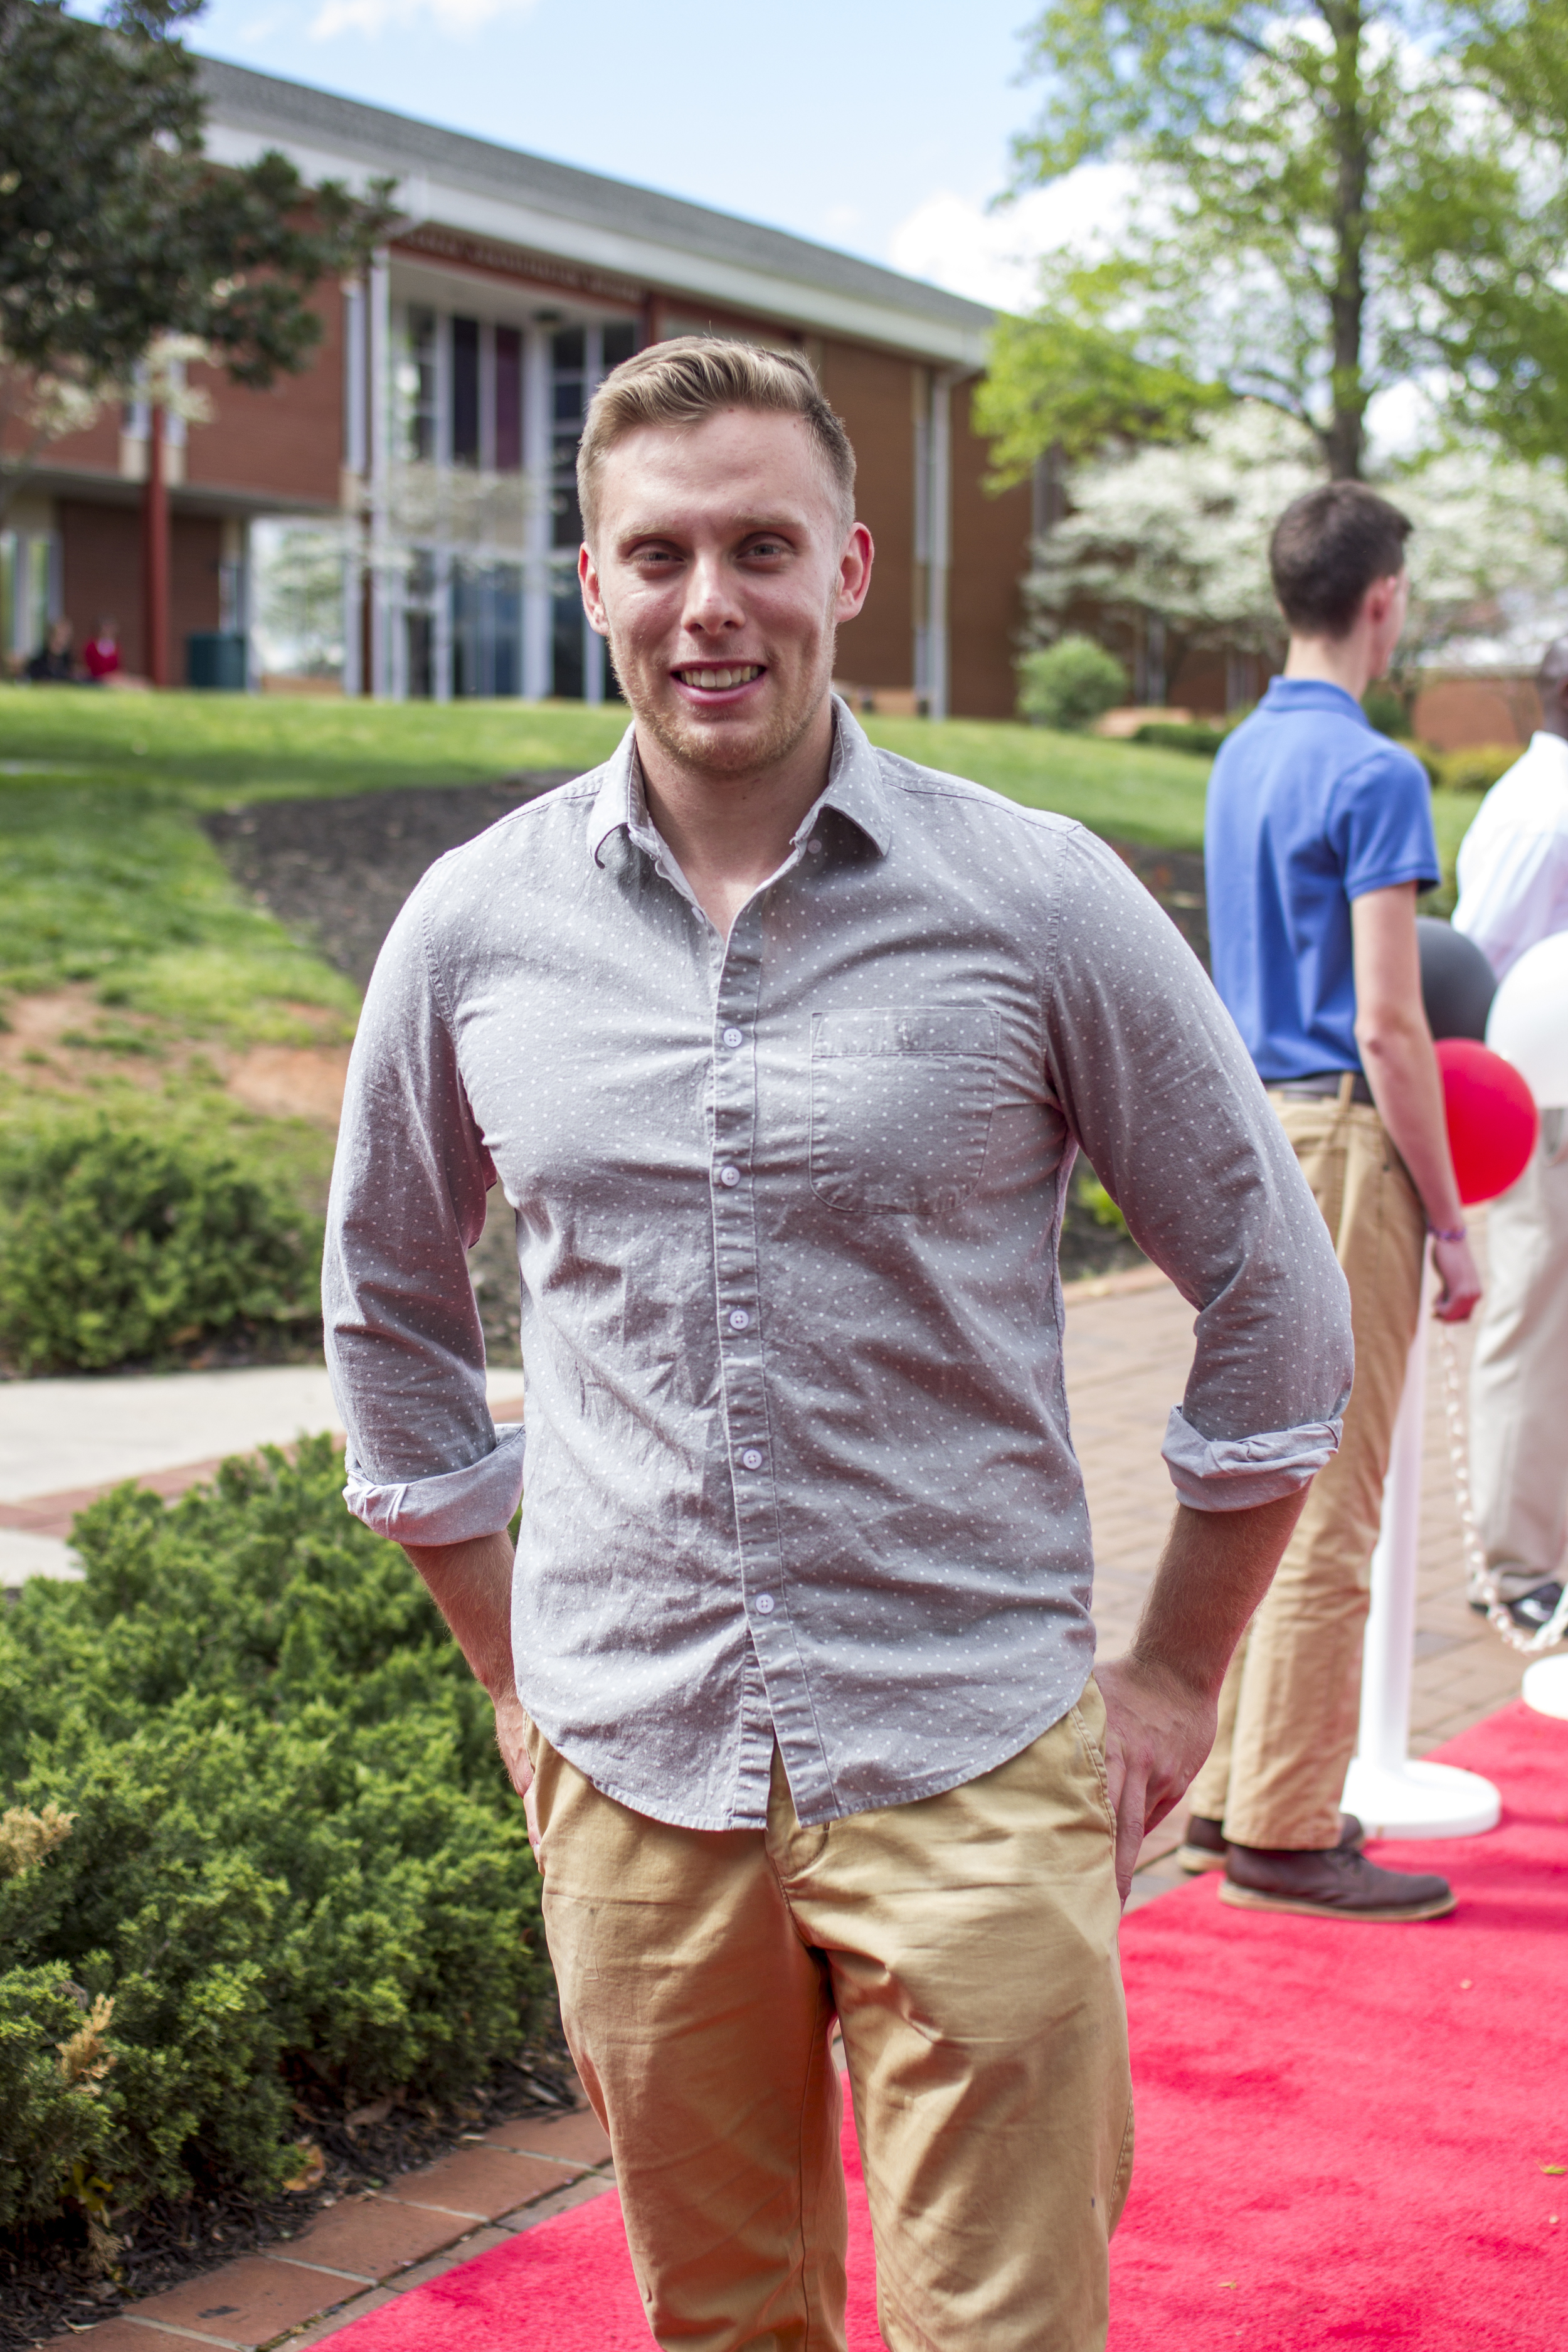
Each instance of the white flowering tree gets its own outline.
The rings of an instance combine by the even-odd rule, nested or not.
[[[1306,428],[1261,403],[1246,401],[1198,424],[1190,439],[1175,446],[1152,446],[1080,467],[1068,481],[1068,513],[1037,541],[1026,592],[1035,641],[1048,642],[1089,607],[1114,636],[1162,625],[1172,672],[1187,651],[1213,646],[1262,655],[1280,649],[1284,633],[1268,579],[1268,543],[1275,520],[1289,502],[1324,479],[1321,454]],[[1458,446],[1387,474],[1378,486],[1411,517],[1412,611],[1400,664],[1407,675],[1460,644],[1486,646],[1495,657],[1531,660],[1568,612],[1568,483],[1561,464],[1504,461],[1474,447]]]

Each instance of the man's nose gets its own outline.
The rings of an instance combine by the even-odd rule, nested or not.
[[[689,576],[688,591],[683,610],[684,625],[704,635],[719,634],[743,625],[745,615],[736,596],[727,567],[718,559],[699,559]]]

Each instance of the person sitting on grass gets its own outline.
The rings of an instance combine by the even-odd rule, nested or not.
[[[121,672],[121,665],[116,622],[112,617],[103,616],[96,623],[94,634],[82,648],[82,665],[89,677],[97,684],[108,684],[115,680]]]
[[[60,617],[49,625],[43,644],[26,664],[25,675],[30,683],[79,683],[80,676],[73,651],[73,630],[69,618]]]
[[[429,871],[382,950],[353,1055],[329,1215],[323,1302],[353,1511],[407,1549],[494,1704],[500,1750],[529,1810],[566,2038],[612,2142],[631,2253],[654,2336],[667,2347],[844,2347],[846,2219],[831,2022],[837,2015],[865,2150],[883,2336],[894,2352],[1094,2352],[1107,2337],[1108,2246],[1131,2177],[1131,2105],[1117,1924],[1144,1832],[1171,1808],[1209,1747],[1225,1663],[1336,1439],[1352,1370],[1345,1291],[1321,1218],[1201,965],[1118,857],[1076,825],[872,747],[831,686],[836,634],[867,599],[874,550],[854,509],[854,451],[802,356],[678,338],[625,362],[595,394],[579,452],[582,593],[633,712],[620,749],[602,769],[532,801]],[[1090,1528],[1066,1418],[1056,1234],[1079,1146],[1197,1313],[1195,1363],[1163,1442],[1180,1504],[1131,1653],[1094,1668]],[[516,1214],[529,1424],[521,1529],[522,1431],[493,1429],[468,1255],[498,1181]]]

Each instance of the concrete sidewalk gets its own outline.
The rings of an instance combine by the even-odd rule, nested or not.
[[[170,1499],[214,1471],[224,1458],[338,1426],[325,1367],[302,1365],[118,1378],[43,1380],[0,1384],[0,1588],[17,1586],[31,1575],[74,1576],[79,1573],[66,1540],[74,1513],[109,1486],[137,1478]],[[488,1393],[498,1419],[521,1418],[521,1373],[504,1370],[489,1375]]]

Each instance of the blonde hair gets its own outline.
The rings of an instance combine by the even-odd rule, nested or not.
[[[693,425],[727,408],[803,416],[833,489],[846,531],[854,518],[855,455],[844,425],[826,399],[808,361],[801,353],[769,349],[713,336],[685,336],[650,345],[616,367],[602,381],[590,404],[576,460],[579,503],[586,536],[592,539],[596,520],[597,479],[605,459],[616,443],[645,425]]]

